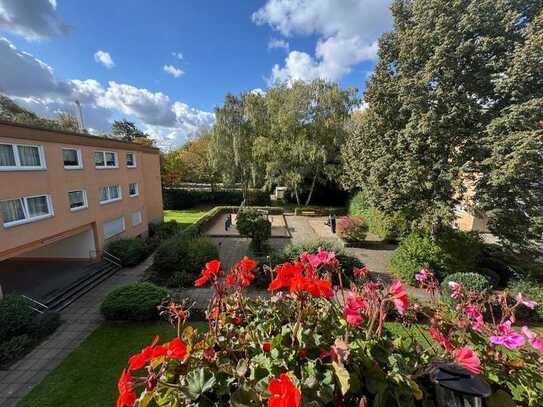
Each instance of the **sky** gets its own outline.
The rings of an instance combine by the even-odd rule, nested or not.
[[[266,89],[275,82],[321,78],[339,83],[343,87],[353,86],[363,92],[365,82],[372,71],[377,57],[377,40],[382,33],[391,29],[390,0],[154,0],[105,0],[81,1],[55,0],[0,0],[0,93],[6,94],[28,109],[42,115],[53,116],[61,111],[75,112],[75,99],[81,102],[85,127],[96,133],[109,131],[113,120],[128,118],[153,137],[161,148],[168,149],[181,145],[201,127],[211,126],[214,121],[213,108],[221,105],[226,94]]]

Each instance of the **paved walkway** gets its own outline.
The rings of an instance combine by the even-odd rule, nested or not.
[[[103,319],[99,311],[100,305],[107,294],[113,289],[119,286],[140,281],[146,268],[152,264],[152,256],[135,268],[125,268],[80,298],[61,312],[63,323],[55,332],[22,359],[13,365],[7,370],[0,370],[0,407],[14,407],[34,386],[42,381],[48,373],[56,367],[93,332]]]

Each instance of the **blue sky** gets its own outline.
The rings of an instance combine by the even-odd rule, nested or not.
[[[225,94],[267,88],[272,81],[309,80],[319,77],[362,89],[376,61],[376,39],[391,26],[387,0],[297,0],[236,1],[208,0],[191,1],[95,0],[91,2],[59,0],[0,0],[0,90],[40,114],[53,115],[62,110],[73,111],[73,100],[78,99],[82,103],[87,126],[96,131],[108,131],[112,120],[123,117],[131,119],[157,139],[158,144],[165,148],[179,145],[200,127],[213,124],[213,108],[221,104]]]

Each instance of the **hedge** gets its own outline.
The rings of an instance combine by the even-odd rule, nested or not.
[[[243,195],[241,190],[231,190],[225,189],[214,191],[191,189],[171,188],[173,189],[163,189],[163,195],[164,209],[171,210],[178,210],[191,208],[200,205],[208,205],[212,204],[227,205],[240,205],[243,200]],[[270,201],[269,192],[258,190],[250,190],[247,205],[269,205]]]
[[[0,303],[0,368],[6,367],[26,354],[44,338],[54,332],[60,324],[60,317],[58,313],[50,312],[39,314],[32,310],[27,302],[22,296],[16,295],[7,295]]]
[[[119,259],[123,267],[132,267],[142,262],[152,251],[154,244],[148,244],[143,239],[135,237],[137,238],[129,238],[119,239],[109,243],[106,250]]]
[[[458,302],[455,299],[451,298],[451,290],[448,284],[450,282],[454,282],[461,283],[468,292],[475,292],[479,293],[485,290],[490,290],[492,287],[489,281],[485,276],[475,273],[453,273],[446,277],[441,284],[442,296],[442,301],[449,304],[454,304]]]
[[[150,283],[144,282],[123,286],[116,289],[109,293],[101,305],[100,311],[107,320],[118,320],[141,321],[158,319],[159,315],[158,307],[164,299],[168,297],[169,291]]]

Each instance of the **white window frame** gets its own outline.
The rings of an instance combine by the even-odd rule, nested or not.
[[[123,216],[104,222],[102,226],[103,230],[103,233],[102,233],[105,240],[111,239],[113,237],[121,234],[125,232],[126,230],[126,222],[124,216]],[[108,222],[109,223],[119,220],[120,219],[122,219],[122,229],[121,231],[110,236],[106,236],[105,233],[105,226]]]
[[[119,168],[119,164],[118,153],[114,151],[99,150],[95,150],[93,154],[93,161],[96,169],[114,169]],[[109,153],[114,154],[115,160],[115,165],[113,166],[107,164],[106,155],[106,153]],[[102,166],[97,165],[95,161],[95,154],[98,154],[96,153],[102,154],[104,165]]]
[[[131,183],[129,183],[128,188],[129,197],[138,197],[139,195],[139,184],[135,182]],[[136,191],[135,194],[131,194],[130,191],[130,185],[132,185],[133,183],[136,187]]]
[[[136,168],[137,166],[136,153],[134,152],[127,152],[126,155],[126,162],[127,168]],[[133,158],[133,165],[128,165],[128,155],[131,154]]]
[[[78,165],[74,166],[68,165],[64,165],[64,169],[70,170],[83,169],[83,164],[82,153],[80,148],[68,147],[63,147],[62,150],[62,159],[64,164],[64,155],[63,155],[65,150],[75,150],[77,153]]]
[[[22,207],[24,215],[24,219],[8,222],[3,223],[4,228],[8,228],[20,225],[34,222],[45,219],[50,218],[54,216],[54,210],[51,196],[48,194],[42,194],[40,195],[26,196],[18,198],[3,200],[8,201],[18,200],[22,202]],[[47,200],[47,204],[49,212],[49,214],[30,217],[28,210],[28,199],[36,198],[45,196]]]
[[[100,200],[101,192],[100,194],[100,189],[105,188],[107,188],[107,193],[108,199],[100,202],[101,205],[119,201],[122,200],[122,189],[120,185],[118,184],[114,184],[112,185],[107,185],[99,188],[99,198]],[[118,187],[119,195],[119,196],[120,197],[111,199],[110,196],[110,192],[109,188],[111,188],[112,187]]]
[[[86,190],[82,189],[75,189],[77,190],[72,190],[68,191],[67,196],[68,194],[68,205],[71,212],[75,212],[89,208],[88,207],[88,202]],[[73,192],[82,192],[84,205],[80,207],[71,208],[69,194]]]
[[[143,215],[141,210],[131,213],[131,218],[132,226],[137,226],[142,224],[143,222]],[[134,215],[139,215],[139,221],[138,223],[134,223]]]
[[[15,162],[15,166],[0,166],[0,171],[25,171],[46,170],[47,168],[45,157],[44,149],[42,145],[26,144],[16,144],[10,143],[0,142],[0,145],[7,145],[11,146],[14,156]],[[40,161],[41,166],[23,166],[22,167],[18,149],[19,146],[24,147],[34,147],[38,148],[38,150]]]

